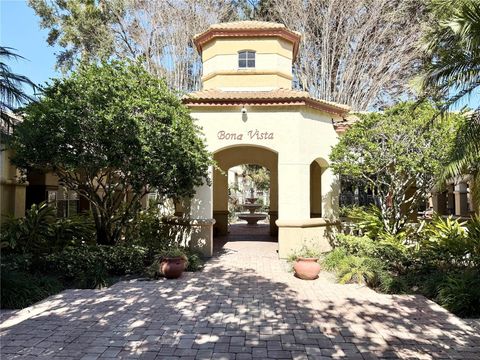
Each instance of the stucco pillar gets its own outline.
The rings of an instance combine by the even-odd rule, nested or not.
[[[454,192],[455,200],[455,215],[460,216],[468,216],[468,204],[467,189],[467,185],[465,182],[461,182],[457,184],[456,183]]]
[[[322,204],[322,218],[334,218],[338,216],[339,204],[340,186],[340,182],[338,176],[334,175],[332,170],[329,167],[323,170],[321,178]]]
[[[222,171],[216,168],[213,172],[213,186],[214,190],[213,195],[213,203],[215,207],[213,209],[213,217],[216,221],[215,225],[215,229],[216,235],[228,235],[228,174],[228,169]]]
[[[269,196],[270,202],[269,218],[270,222],[270,235],[275,236],[278,234],[278,228],[276,224],[276,220],[278,219],[278,172],[277,165],[270,170],[270,192]]]
[[[447,194],[446,192],[442,192],[440,193],[436,192],[431,194],[431,196],[433,211],[439,214],[440,215],[446,215],[447,213]]]
[[[213,201],[212,187],[205,183],[196,189],[196,193],[190,204],[190,223],[191,227],[190,242],[190,247],[199,251],[205,256],[211,257],[213,253],[213,226],[216,221],[212,218],[213,208]],[[212,170],[210,167],[209,175],[211,178]]]
[[[309,192],[310,188],[310,164],[285,164],[279,163],[278,170],[278,182],[279,186],[278,197],[278,219],[306,219],[310,218],[310,196]]]
[[[472,205],[471,210],[473,213],[474,214],[480,215],[480,203],[475,201],[475,199],[473,196],[472,190],[473,190],[475,185],[473,177],[470,181],[470,193],[471,203]]]
[[[448,215],[454,215],[455,213],[455,203],[454,186],[453,184],[449,184],[447,187],[447,211]]]

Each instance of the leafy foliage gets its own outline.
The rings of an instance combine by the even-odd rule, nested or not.
[[[423,78],[423,90],[426,97],[432,95],[445,100],[441,110],[445,112],[455,105],[460,104],[462,100],[471,95],[480,88],[480,3],[476,0],[457,0],[453,1],[435,0],[430,3],[430,9],[433,19],[424,38],[426,53]],[[472,196],[476,199],[476,203],[480,205],[480,106],[478,105],[472,114],[462,123],[455,139],[455,145],[449,155],[449,160],[442,172],[441,181],[464,174],[472,174],[474,178]]]
[[[453,1],[439,0],[431,1],[430,10],[434,19],[424,37],[424,41],[427,52],[423,85],[425,91],[438,91],[447,99],[444,110],[456,103],[462,98],[470,94],[480,86],[480,4],[475,0],[457,0]]]
[[[55,213],[53,208],[49,207],[45,202],[39,205],[32,205],[31,209],[27,210],[24,218],[14,219],[16,218],[9,218],[2,226],[2,247],[6,247],[7,245],[13,248],[16,247],[23,252],[31,251],[35,252],[46,247],[49,238],[53,235],[51,225],[55,219],[54,215]]]
[[[14,252],[41,254],[61,249],[66,246],[85,242],[90,243],[94,237],[94,226],[91,217],[84,215],[78,215],[74,217],[64,219],[60,218],[56,219],[54,208],[49,206],[45,203],[33,204],[31,208],[26,211],[25,217],[21,218],[9,218],[2,224],[1,243],[3,248],[9,248]]]
[[[7,47],[0,46],[0,118],[1,122],[0,131],[1,136],[10,136],[14,126],[18,121],[12,114],[16,107],[32,101],[34,98],[26,94],[23,87],[26,85],[34,90],[38,87],[34,83],[25,76],[12,72],[11,68],[7,65],[7,60],[12,60],[24,59],[23,57],[14,52],[14,49]]]
[[[462,119],[461,115],[453,115],[449,118],[431,125],[430,121],[437,112],[433,106],[428,103],[423,103],[416,106],[411,103],[401,103],[381,113],[372,113],[364,116],[350,128],[333,149],[331,154],[332,168],[335,173],[355,180],[372,190],[376,202],[381,212],[381,220],[387,233],[396,234],[402,231],[410,216],[417,208],[420,201],[424,200],[435,183],[443,162],[446,160],[446,150],[451,149],[454,130],[453,122]]]
[[[440,304],[450,311],[460,316],[465,316],[480,315],[480,271],[466,271],[451,274],[447,276],[444,282],[439,286],[438,295],[436,299]]]
[[[2,308],[13,309],[17,309],[26,307],[47,297],[63,290],[63,286],[55,277],[41,276],[33,276],[23,272],[8,271],[3,270],[1,278],[1,304]]]
[[[153,77],[139,64],[129,64],[116,61],[109,63],[84,65],[68,76],[54,81],[44,89],[41,99],[24,109],[24,121],[17,127],[10,145],[16,151],[12,161],[21,168],[52,169],[64,185],[89,201],[94,215],[98,243],[112,244],[119,240],[124,228],[139,208],[141,199],[154,189],[161,197],[176,198],[192,196],[196,187],[207,181],[207,171],[211,160],[203,141],[199,136],[199,129],[193,122],[186,108],[175,94],[169,90],[164,81]]]
[[[420,224],[417,229],[403,232],[395,236],[380,230],[375,237],[338,234],[335,240],[335,248],[323,258],[323,268],[335,272],[339,281],[343,283],[350,282],[364,283],[378,290],[389,293],[420,293],[434,300],[451,311],[461,316],[471,316],[480,314],[479,297],[480,265],[479,261],[480,221],[476,217],[466,224],[450,217],[446,219],[435,215],[431,222]],[[371,223],[375,226],[376,222],[372,220]]]

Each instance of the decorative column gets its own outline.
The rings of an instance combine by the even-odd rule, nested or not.
[[[455,197],[455,215],[460,216],[464,216],[464,217],[468,216],[468,200],[467,191],[468,187],[466,183],[464,182],[459,182],[459,183],[455,185],[454,195]]]
[[[340,180],[338,176],[334,175],[333,171],[329,168],[324,168],[321,176],[321,180],[322,188],[321,186],[322,200],[322,217],[327,219],[336,218],[338,217],[339,206],[340,186]]]
[[[279,186],[278,203],[279,219],[310,219],[310,196],[309,192],[310,188],[309,182],[310,178],[310,164],[283,164],[279,163],[278,170],[278,182]]]
[[[469,208],[471,215],[480,214],[480,204],[478,204],[476,203],[472,193],[472,189],[474,188],[474,183],[473,176],[472,176],[468,183],[469,187]]]
[[[439,193],[440,192],[433,192],[431,197],[432,203],[433,211],[439,214],[440,215],[446,215],[447,213],[447,192],[443,192]]]
[[[193,199],[191,200],[189,208],[190,216],[189,223],[191,232],[189,233],[190,247],[201,252],[205,256],[210,257],[213,253],[213,227],[215,223],[215,218],[213,220],[212,187],[205,183],[201,186],[196,188],[196,193]],[[213,170],[211,166],[209,169],[209,177],[211,178]]]
[[[453,184],[449,184],[447,187],[447,214],[450,215],[454,215],[455,213],[455,203],[454,186]]]

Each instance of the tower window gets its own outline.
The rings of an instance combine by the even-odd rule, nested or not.
[[[239,54],[238,60],[238,64],[239,68],[255,68],[255,52],[253,51],[240,51]]]

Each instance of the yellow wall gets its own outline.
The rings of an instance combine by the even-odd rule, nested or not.
[[[1,150],[0,155],[0,221],[4,220],[5,216],[21,217],[25,215],[25,211],[26,187],[28,183],[20,181],[21,175],[17,168],[10,163],[11,150]]]
[[[237,73],[230,73],[226,72],[217,74],[209,79],[203,81],[203,89],[210,89],[235,90],[241,90],[240,88],[255,90],[259,88],[265,88],[266,91],[275,88],[285,88],[287,89],[291,87],[291,79],[288,74],[281,73],[259,74],[255,74],[251,72],[243,72],[239,70]]]
[[[238,90],[269,90],[279,88],[291,88],[292,70],[293,44],[283,39],[272,37],[256,38],[217,38],[204,45],[202,53],[203,69],[203,89]],[[238,69],[238,52],[243,50],[251,50],[256,52],[254,69]]]

